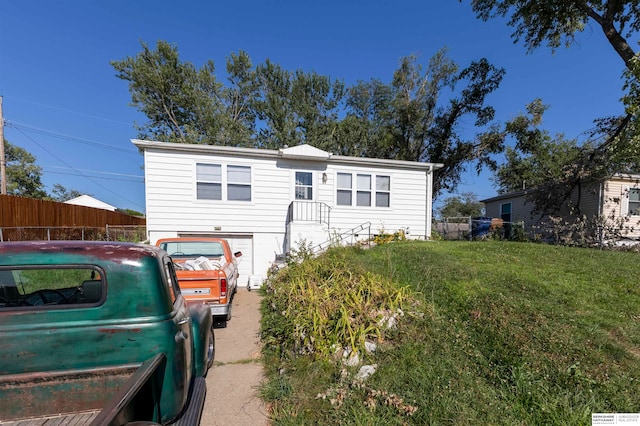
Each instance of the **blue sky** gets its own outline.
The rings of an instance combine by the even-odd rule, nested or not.
[[[144,211],[143,158],[129,141],[137,136],[133,123],[146,121],[131,105],[127,82],[118,79],[109,62],[138,54],[141,40],[153,47],[158,39],[177,45],[182,61],[188,61],[199,67],[207,60],[215,61],[219,78],[224,78],[225,58],[241,49],[247,52],[255,65],[268,59],[289,70],[302,69],[344,80],[347,85],[376,78],[389,83],[401,57],[415,53],[424,65],[435,52],[446,45],[450,57],[462,67],[483,57],[507,72],[500,89],[487,99],[496,109],[496,120],[505,121],[524,111],[525,105],[538,96],[550,107],[542,127],[571,138],[584,139],[584,131],[593,127],[593,118],[622,113],[621,105],[623,64],[605,40],[598,26],[588,26],[572,49],[560,49],[554,54],[544,47],[529,55],[521,44],[515,45],[503,20],[479,21],[473,14],[468,0],[415,1],[389,0],[308,2],[287,0],[248,0],[235,2],[142,0],[26,0],[3,2],[0,11],[0,93],[3,97],[6,140],[31,152],[43,170],[43,180],[49,192],[56,183],[91,195],[119,208]],[[488,172],[478,176],[471,165],[456,193],[473,192],[481,199],[496,195]],[[462,124],[465,132],[474,133],[471,121]]]

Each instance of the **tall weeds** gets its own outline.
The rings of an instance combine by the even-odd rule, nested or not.
[[[398,288],[385,279],[356,267],[348,262],[344,250],[330,250],[319,258],[308,258],[302,263],[291,262],[288,267],[269,277],[266,286],[266,296],[263,303],[263,315],[268,315],[272,321],[264,321],[263,324],[269,324],[270,330],[263,330],[263,337],[267,344],[275,344],[298,354],[309,354],[326,357],[343,349],[363,353],[366,341],[379,341],[384,339],[385,330],[389,325],[389,319],[401,315],[410,295],[408,288]]]

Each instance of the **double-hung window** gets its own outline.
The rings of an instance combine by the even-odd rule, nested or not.
[[[629,191],[629,202],[628,208],[629,206],[628,213],[630,215],[640,215],[640,188],[630,188]]]
[[[196,198],[199,200],[251,201],[251,168],[247,166],[226,165],[218,164],[196,163]]]
[[[222,166],[219,164],[210,164],[198,163],[196,166],[196,185],[197,199],[202,200],[222,200]]]
[[[227,199],[231,201],[251,201],[251,168],[248,166],[233,166],[229,165],[227,168]]]
[[[337,200],[336,204],[343,206],[352,206],[352,173],[337,173]]]
[[[390,195],[391,185],[390,176],[360,173],[337,172],[336,204],[340,206],[348,206],[369,207],[390,207]]]
[[[371,206],[371,175],[365,174],[357,174],[357,187],[356,206]]]
[[[382,176],[378,175],[380,176],[376,176],[376,207],[390,207],[390,176]]]

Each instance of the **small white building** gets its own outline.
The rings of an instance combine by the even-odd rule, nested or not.
[[[82,195],[66,201],[65,202],[66,204],[70,204],[88,207],[98,208],[104,210],[115,211],[118,209],[115,207],[88,195]]]
[[[433,174],[440,164],[340,156],[306,145],[274,150],[131,140],[144,154],[147,230],[150,243],[154,244],[159,238],[185,236],[216,236],[228,239],[234,251],[243,251],[240,265],[241,285],[247,285],[250,276],[264,276],[276,258],[300,247],[324,245],[332,238],[352,242],[379,234],[405,230],[409,239],[429,239],[431,235]]]

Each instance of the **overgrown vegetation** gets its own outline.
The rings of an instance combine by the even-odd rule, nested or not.
[[[606,251],[516,242],[404,242],[381,245],[369,250],[337,247],[320,257],[292,265],[269,278],[263,301],[262,335],[264,346],[264,362],[268,377],[261,394],[270,405],[274,424],[443,424],[544,425],[591,424],[591,412],[640,412],[637,396],[640,392],[640,286],[637,279],[638,253]],[[361,362],[352,366],[345,362],[342,348],[358,348]],[[388,328],[373,312],[397,313],[395,327]],[[370,365],[375,372],[367,378],[357,378],[361,365]],[[373,352],[361,350],[364,340],[378,343]]]

